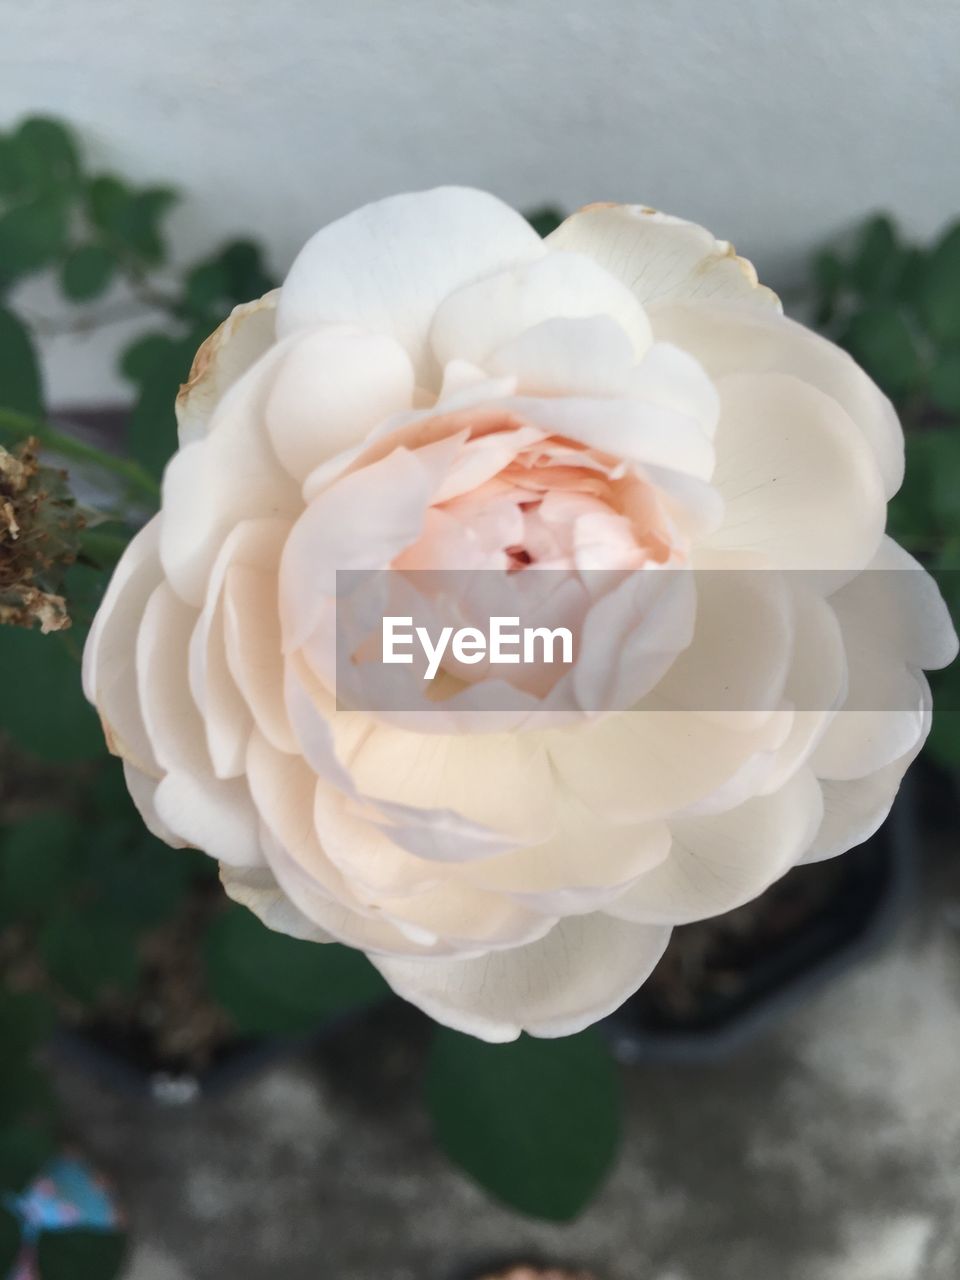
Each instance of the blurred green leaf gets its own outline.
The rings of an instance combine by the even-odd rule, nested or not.
[[[128,346],[121,356],[120,367],[122,374],[135,384],[141,384],[146,381],[154,367],[174,350],[176,346],[175,340],[165,333],[149,333],[137,339]]]
[[[165,246],[161,230],[162,221],[179,198],[178,193],[170,187],[152,187],[135,194],[127,212],[125,223],[125,239],[138,256],[150,266],[157,266],[164,260]]]
[[[498,1199],[528,1215],[563,1222],[575,1217],[598,1189],[613,1164],[620,1137],[620,1098],[616,1069],[602,1040],[593,1031],[553,1041],[525,1037],[509,1044],[492,1045],[440,1027],[431,1052],[426,1081],[427,1099],[438,1140],[448,1156]]]
[[[813,275],[816,298],[817,323],[822,326],[830,323],[834,316],[838,294],[843,286],[846,273],[844,264],[836,252],[826,249],[817,254],[813,261]]]
[[[158,478],[177,447],[175,404],[180,385],[187,379],[196,347],[191,339],[179,340],[167,347],[154,346],[153,357],[139,381],[140,393],[129,420],[127,442],[130,453],[150,473]]]
[[[0,1040],[5,1056],[12,1058],[26,1055],[47,1038],[52,1030],[55,1020],[55,1012],[49,1001],[37,993],[16,993],[0,989]]]
[[[44,191],[10,208],[0,216],[0,277],[9,283],[49,265],[65,250],[68,223],[69,203],[63,192],[54,189]]]
[[[960,347],[940,352],[935,361],[930,374],[929,391],[932,401],[940,408],[948,412],[960,414]],[[960,471],[956,477],[960,481]]]
[[[164,246],[161,231],[162,220],[179,197],[175,190],[165,186],[150,187],[137,192],[112,174],[97,175],[86,186],[86,200],[88,215],[94,226],[110,241],[146,265],[156,266],[164,259]]]
[[[0,407],[10,409],[32,417],[41,417],[43,413],[41,378],[39,364],[30,335],[20,320],[10,311],[0,307]]]
[[[113,235],[123,226],[124,210],[133,196],[126,184],[113,175],[102,174],[87,180],[85,191],[86,205],[88,217],[94,226],[107,235]]]
[[[220,262],[216,260],[202,263],[190,270],[186,277],[185,302],[190,311],[199,316],[205,317],[222,309],[229,290],[229,277],[226,267]]]
[[[960,221],[948,229],[927,259],[919,305],[922,317],[932,336],[938,341],[960,345]]]
[[[274,288],[276,283],[267,271],[263,261],[260,247],[253,241],[240,239],[230,242],[220,251],[218,260],[226,275],[226,294],[232,303],[237,304],[256,299]]]
[[[8,829],[0,846],[0,892],[11,902],[17,912],[30,916],[44,913],[58,897],[58,892],[74,870],[71,856],[78,837],[78,825],[73,818],[62,812],[49,810],[19,822]]]
[[[168,918],[176,909],[191,878],[196,855],[195,851],[171,849],[143,830],[142,820],[135,813],[132,818],[120,818],[94,826],[91,831],[86,866],[97,891],[97,899],[101,907],[137,928],[151,928]]]
[[[28,1125],[50,1125],[57,1116],[57,1103],[48,1079],[29,1059],[19,1055],[0,1058],[0,1131],[9,1132],[10,1122]]]
[[[134,922],[119,913],[98,905],[82,908],[74,903],[64,903],[49,918],[40,935],[40,949],[49,972],[64,989],[81,1001],[91,1002],[110,991],[130,992],[136,987],[140,966]]]
[[[70,132],[61,122],[45,117],[31,117],[22,122],[13,137],[18,154],[21,170],[29,184],[38,188],[70,186],[75,180],[79,170],[79,160]]]
[[[894,398],[907,394],[917,387],[922,377],[922,365],[913,335],[903,315],[893,304],[879,303],[867,309],[861,310],[852,317],[841,343],[887,394]]]
[[[892,220],[886,215],[880,214],[869,219],[861,229],[851,267],[852,280],[863,296],[868,297],[884,296],[893,292],[900,279],[903,262],[903,253]]]
[[[64,762],[96,758],[105,752],[103,736],[96,714],[83,697],[80,681],[79,648],[84,638],[74,630],[44,636],[39,632],[4,626],[0,630],[0,729],[5,730],[24,751],[48,760]]]
[[[564,213],[554,206],[544,206],[528,212],[525,216],[528,222],[541,237],[545,237],[557,228],[564,220]]]
[[[388,991],[381,977],[362,953],[338,944],[305,942],[267,929],[248,909],[233,905],[215,920],[208,931],[204,949],[207,977],[211,992],[245,1034],[290,1034],[317,1029],[327,1020],[384,997]]]
[[[61,271],[61,285],[66,296],[75,301],[87,301],[102,294],[112,279],[116,265],[113,255],[104,247],[97,245],[86,245],[72,250],[64,260]]]
[[[26,183],[26,176],[24,172],[17,145],[13,137],[6,134],[0,134],[0,196],[12,196],[22,192]]]
[[[903,486],[890,501],[888,526],[892,536],[909,547],[927,546],[941,537],[941,524],[931,498],[938,475],[955,473],[960,464],[960,438],[953,432],[942,430],[906,432],[906,465]]]
[[[122,1233],[100,1230],[74,1228],[44,1231],[37,1242],[37,1255],[39,1280],[116,1280],[123,1268],[127,1246],[126,1238]]]
[[[925,441],[925,472],[910,480],[917,486],[917,502],[925,500],[936,521],[941,534],[960,534],[960,431],[945,429],[920,433],[918,438]],[[907,465],[918,457],[918,449],[915,445],[910,452]]]
[[[0,1278],[5,1277],[10,1273],[19,1255],[22,1245],[22,1237],[20,1224],[10,1211],[0,1205]]]
[[[21,1192],[37,1175],[48,1160],[55,1154],[57,1147],[55,1133],[52,1127],[35,1124],[14,1122],[0,1127],[0,1191]]]

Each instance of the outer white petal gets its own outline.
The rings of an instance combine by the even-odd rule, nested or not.
[[[452,294],[440,306],[432,324],[430,338],[436,358],[443,365],[457,358],[485,366],[494,350],[534,326],[552,319],[602,317],[613,318],[630,341],[635,360],[640,358],[651,343],[651,328],[641,305],[628,288],[589,257],[574,253],[553,253],[548,256],[483,279]]]
[[[259,299],[235,307],[228,318],[210,335],[197,351],[187,381],[181,387],[176,400],[176,413],[180,447],[206,436],[214,410],[226,392],[276,340],[275,318],[279,290],[274,290]]]
[[[266,403],[265,422],[279,460],[293,478],[301,482],[316,466],[358,444],[375,425],[393,413],[411,408],[414,383],[413,367],[404,348],[393,337],[358,333],[343,327],[330,327],[303,334],[283,357]]]
[[[201,850],[225,864],[243,867],[263,865],[259,835],[259,819],[251,801],[249,789],[244,779],[219,780],[209,773],[172,771],[159,783],[155,796],[155,807],[162,823],[187,845]]]
[[[619,917],[645,923],[680,924],[720,914],[753,899],[791,867],[808,849],[819,826],[823,811],[820,790],[810,771],[804,769],[775,793],[753,798],[726,813],[671,820],[673,843],[666,859],[642,877],[607,910]]]
[[[299,253],[282,287],[277,320],[280,337],[317,324],[349,324],[372,333],[392,335],[407,349],[421,385],[429,385],[438,372],[428,346],[428,332],[438,306],[447,296],[465,284],[524,261],[544,256],[543,241],[519,214],[489,194],[465,188],[447,187],[423,192],[394,196],[363,207],[318,231]]]
[[[932,705],[929,688],[925,687],[925,711],[923,727],[917,742],[903,757],[864,777],[843,781],[823,780],[821,784],[824,800],[824,816],[822,824],[803,862],[819,861],[836,856],[861,843],[873,835],[887,817],[906,771],[921,749],[929,731],[932,715]]]
[[[115,570],[87,638],[83,656],[83,687],[86,698],[96,706],[102,722],[109,750],[129,761],[145,774],[158,775],[159,768],[141,713],[137,690],[135,647],[137,629],[148,600],[163,578],[158,554],[160,517],[154,517],[128,544]]]
[[[897,491],[902,481],[904,466],[904,436],[892,404],[848,354],[824,338],[776,312],[712,300],[707,302],[669,304],[656,309],[652,317],[656,338],[676,343],[694,355],[715,380],[736,373],[783,372],[808,382],[836,400],[859,427],[875,453],[888,497]]]
[[[957,654],[957,640],[949,614],[935,581],[908,553],[886,537],[868,568],[831,597],[830,602],[840,623],[851,672],[846,702],[829,727],[811,762],[819,777],[848,781],[870,774],[909,752],[927,733],[927,686],[918,669],[945,667]]]
[[[757,308],[780,309],[776,295],[759,284],[752,263],[736,255],[730,243],[718,240],[703,227],[643,206],[616,204],[592,204],[567,218],[545,241],[549,250],[569,250],[589,255],[630,287],[644,306],[671,300],[715,298],[743,301]]]
[[[491,1042],[511,1041],[524,1031],[547,1039],[576,1033],[613,1011],[646,980],[665,950],[670,934],[669,928],[631,924],[598,913],[562,919],[543,939],[526,946],[469,959],[403,959],[374,955],[370,957],[393,990],[443,1024]]]
[[[273,348],[229,389],[213,415],[208,436],[181,449],[169,463],[164,476],[160,542],[160,554],[166,576],[182,599],[199,607],[203,602],[207,579],[223,542],[240,521],[264,516],[293,518],[303,509],[299,486],[279,464],[264,425],[265,406],[274,382],[276,371],[288,348],[282,345]]]
[[[324,943],[336,940],[302,914],[279,887],[269,868],[237,868],[222,863],[220,878],[226,893],[231,899],[252,911],[269,928],[301,940]]]
[[[159,785],[157,779],[145,774],[124,760],[123,765],[124,776],[128,790],[135,806],[148,830],[160,840],[175,848],[186,847],[186,841],[177,836],[173,832],[161,819],[155,804],[156,791]]]
[[[729,375],[720,381],[721,413],[715,444],[717,461],[713,480],[727,504],[722,526],[704,542],[711,548],[755,550],[767,556],[775,568],[833,571],[859,571],[872,560],[882,536],[886,513],[885,497],[875,458],[859,428],[835,400],[795,377],[778,374]]]

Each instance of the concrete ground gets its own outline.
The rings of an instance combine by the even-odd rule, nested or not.
[[[734,1059],[712,1068],[634,1067],[624,1072],[629,1119],[621,1161],[604,1191],[575,1224],[565,1228],[529,1222],[495,1205],[447,1164],[434,1145],[416,1092],[416,1054],[397,1046],[385,1055],[359,1031],[337,1048],[279,1065],[217,1100],[167,1109],[114,1095],[73,1070],[61,1070],[61,1084],[78,1138],[115,1181],[129,1211],[135,1243],[128,1280],[448,1280],[476,1260],[529,1251],[590,1266],[600,1280],[957,1280],[960,1265],[960,938],[951,919],[960,896],[960,878],[943,858],[926,872],[925,903],[881,954],[833,984]]]

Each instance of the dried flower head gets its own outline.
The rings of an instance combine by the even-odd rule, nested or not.
[[[0,624],[29,627],[37,623],[44,634],[71,626],[64,599],[58,590],[63,570],[76,560],[79,534],[85,523],[68,488],[66,472],[39,464],[36,440],[27,439],[11,451],[0,446]]]

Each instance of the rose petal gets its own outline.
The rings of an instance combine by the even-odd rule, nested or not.
[[[518,948],[469,959],[402,959],[394,957],[370,956],[391,987],[442,1024],[491,1042],[510,1042],[522,1032],[549,1038],[574,1034],[614,1010],[645,981],[663,954],[671,932],[668,928],[629,924],[600,913],[562,919],[542,940]]]
[[[180,388],[175,405],[180,446],[202,439],[207,433],[214,410],[227,391],[276,341],[275,319],[279,290],[273,290],[259,299],[236,306],[229,316],[202,344],[195,355],[187,380]]]
[[[714,380],[733,374],[780,372],[800,378],[835,399],[857,425],[875,453],[888,498],[901,486],[904,466],[904,436],[891,402],[844,350],[828,340],[776,312],[715,301],[671,304],[656,308],[653,320],[656,338],[678,343],[694,355]]]
[[[277,324],[280,337],[317,324],[352,324],[370,333],[392,335],[406,348],[416,371],[418,383],[427,387],[437,380],[439,372],[428,346],[428,332],[440,302],[462,285],[545,253],[542,240],[520,215],[488,193],[465,188],[443,187],[428,191],[395,196],[364,206],[318,231],[299,253],[282,287]]]
[[[593,317],[615,320],[619,332],[627,337],[635,359],[639,359],[650,345],[652,331],[642,307],[630,290],[587,256],[574,253],[553,253],[545,257],[484,278],[451,294],[439,307],[430,330],[430,340],[437,359],[442,365],[458,357],[485,367],[493,352],[533,327],[547,321]]]
[[[756,797],[725,813],[670,820],[672,843],[668,857],[644,875],[624,895],[607,908],[612,915],[641,923],[677,925],[723,913],[753,899],[789,869],[809,846],[819,826],[823,812],[820,790],[810,770],[803,770],[772,795]]]
[[[587,206],[564,221],[546,240],[548,249],[585,253],[626,284],[645,307],[659,302],[695,298],[735,299],[756,308],[779,309],[779,301],[774,293],[759,284],[752,263],[736,255],[728,241],[719,241],[703,227],[642,206],[619,204],[596,204]]]

